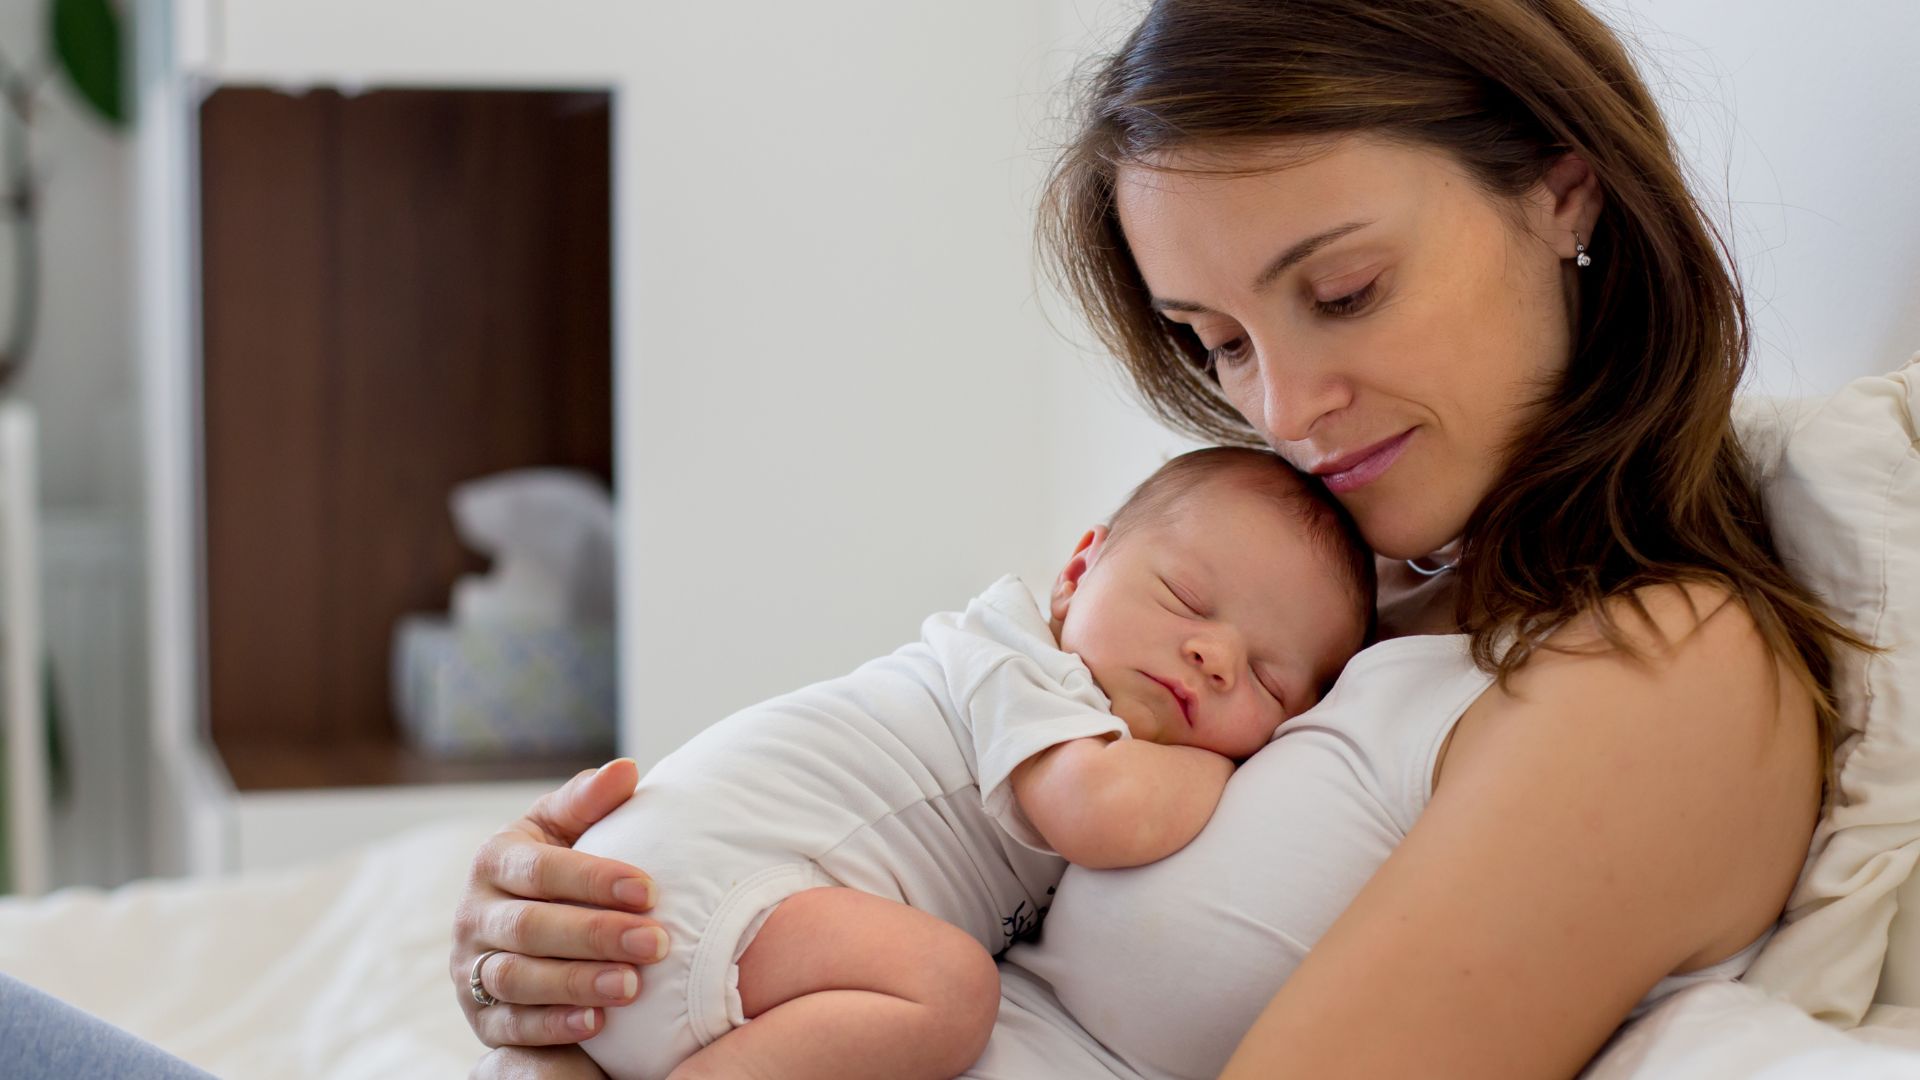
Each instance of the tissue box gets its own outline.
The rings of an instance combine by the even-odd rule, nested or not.
[[[589,625],[491,624],[456,625],[442,616],[404,616],[396,627],[392,649],[394,706],[406,738],[425,753],[443,757],[475,758],[608,753],[615,747],[617,694],[615,636],[610,626]]]

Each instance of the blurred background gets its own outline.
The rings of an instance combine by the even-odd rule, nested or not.
[[[1067,105],[1059,89],[1073,64],[1125,32],[1140,4],[1118,0],[825,0],[821,3],[642,4],[621,0],[0,0],[5,135],[0,226],[0,535],[4,540],[6,879],[15,891],[288,865],[443,815],[519,811],[558,780],[620,752],[647,764],[728,711],[887,652],[1007,570],[1042,588],[1079,533],[1180,442],[1145,419],[1032,268],[1031,210]],[[1801,396],[1894,367],[1920,345],[1920,91],[1910,74],[1920,9],[1906,0],[1639,0],[1604,5],[1641,52],[1707,204],[1732,240],[1757,320],[1756,392]]]

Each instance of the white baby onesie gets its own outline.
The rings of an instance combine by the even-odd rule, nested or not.
[[[958,612],[935,615],[922,624],[922,638],[847,675],[744,709],[707,729],[648,771],[632,798],[586,832],[574,847],[645,868],[660,884],[655,917],[667,928],[673,946],[666,961],[643,968],[643,990],[633,1005],[607,1010],[604,1031],[583,1046],[614,1080],[663,1077],[683,1059],[742,1022],[737,962],[774,905],[797,891],[838,884],[909,904],[961,927],[996,955],[1035,932],[1065,865],[1023,818],[1006,780],[1016,765],[1043,749],[1074,738],[1129,734],[1079,658],[1058,648],[1045,618],[1022,582],[1007,576]]]

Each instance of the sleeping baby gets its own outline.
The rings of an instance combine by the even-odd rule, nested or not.
[[[577,849],[643,866],[661,884],[652,914],[669,931],[672,954],[650,967],[634,1004],[607,1010],[604,1030],[583,1046],[612,1078],[954,1077],[984,1049],[1000,1001],[994,956],[1037,930],[1067,861],[1094,868],[1144,865],[1182,848],[1208,821],[1234,767],[1315,701],[1365,639],[1373,603],[1371,557],[1321,490],[1268,452],[1212,447],[1171,460],[1136,489],[1110,522],[1083,535],[1041,609],[1020,581],[1005,577],[960,611],[927,618],[920,639],[851,673],[740,711],[704,731],[650,770],[629,800],[582,835]]]

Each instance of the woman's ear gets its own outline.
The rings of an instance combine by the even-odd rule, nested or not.
[[[1546,183],[1553,194],[1553,216],[1560,233],[1579,233],[1581,240],[1590,246],[1594,243],[1594,231],[1599,223],[1599,213],[1607,203],[1607,194],[1599,185],[1599,173],[1577,154],[1564,154],[1548,171]],[[1567,258],[1572,259],[1572,236],[1567,236]]]
[[[1588,162],[1576,153],[1569,152],[1560,156],[1548,169],[1541,182],[1541,208],[1544,219],[1536,219],[1536,224],[1564,259],[1572,259],[1575,254],[1575,235],[1591,247],[1594,243],[1593,230],[1601,213],[1604,197],[1597,175]]]
[[[1073,555],[1057,576],[1050,598],[1049,611],[1051,618],[1056,622],[1064,620],[1072,597],[1085,573],[1097,560],[1109,534],[1107,525],[1096,525],[1084,534],[1074,548]]]

